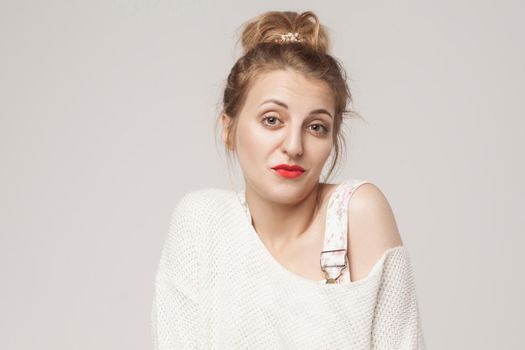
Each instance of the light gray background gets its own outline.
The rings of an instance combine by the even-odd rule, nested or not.
[[[0,1],[0,9],[0,216],[0,349],[150,349],[150,317],[153,280],[172,209],[183,194],[194,189],[232,186],[220,143],[214,144],[213,128],[223,84],[235,58],[236,29],[242,22],[266,10],[314,10],[331,31],[334,52],[348,71],[356,108],[368,122],[353,123],[346,166],[332,182],[351,176],[374,181],[388,197],[415,268],[419,302],[427,345],[432,349],[523,349],[524,243],[524,123],[523,103],[525,74],[524,5],[518,1],[328,1],[260,1]],[[242,188],[239,175],[232,179],[236,188]]]

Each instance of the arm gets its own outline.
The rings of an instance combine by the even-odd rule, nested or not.
[[[193,335],[197,325],[196,318],[198,310],[198,304],[183,292],[169,285],[169,283],[161,281],[156,281],[155,286],[155,293],[153,299],[153,305],[151,315],[152,323],[153,345],[155,350],[188,349],[196,348],[196,339]]]
[[[368,275],[370,270],[382,256],[386,254],[381,281],[379,286],[372,327],[371,341],[374,349],[416,349],[421,350],[425,348],[417,301],[414,275],[410,262],[408,252],[403,245],[397,226],[393,212],[386,198],[377,186],[370,184],[362,184],[351,197],[348,214],[349,220],[348,226],[349,237],[348,241],[352,281],[358,280]]]
[[[172,214],[168,234],[163,246],[160,260],[155,278],[155,286],[151,314],[153,343],[155,350],[161,350],[195,348],[197,339],[194,335],[197,328],[198,304],[197,296],[198,282],[197,278],[198,266],[197,252],[198,240],[196,236],[197,230],[197,212],[192,209],[190,196],[186,195],[178,203]]]
[[[426,346],[424,340],[416,293],[415,280],[407,249],[402,248],[394,252],[386,259],[376,304],[372,329],[372,344],[374,349],[392,349],[425,350]]]

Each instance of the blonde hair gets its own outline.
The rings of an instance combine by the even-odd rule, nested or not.
[[[229,159],[235,147],[234,142],[239,113],[243,108],[248,92],[258,77],[267,72],[275,70],[290,69],[302,74],[306,77],[318,79],[325,82],[329,86],[335,97],[335,111],[333,129],[334,157],[327,176],[329,178],[342,155],[346,144],[345,137],[342,128],[343,118],[356,116],[360,117],[358,113],[347,109],[347,105],[352,102],[352,96],[346,82],[347,76],[341,63],[329,54],[330,46],[327,30],[319,21],[317,16],[311,11],[301,13],[286,11],[268,11],[244,23],[242,34],[240,38],[243,50],[242,55],[233,66],[227,78],[222,100],[222,109],[216,122],[215,129],[222,114],[226,114],[233,120],[227,131],[226,151]],[[290,32],[297,33],[301,41],[291,41],[281,42],[281,36]]]

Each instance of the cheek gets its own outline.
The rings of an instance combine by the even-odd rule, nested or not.
[[[322,140],[318,139],[314,139],[315,142],[310,142],[306,151],[309,154],[314,158],[320,161],[325,161],[329,157],[333,147],[333,143],[331,139]]]
[[[248,124],[240,124],[238,127],[236,137],[237,152],[239,159],[244,159],[248,160],[256,158],[260,158],[265,152],[267,145],[267,135],[264,134],[263,130],[258,129],[256,125]]]
[[[279,134],[275,133],[269,132],[255,122],[240,124],[237,133],[237,137],[238,153],[245,153],[248,157],[262,155],[269,153],[276,144],[278,144]]]

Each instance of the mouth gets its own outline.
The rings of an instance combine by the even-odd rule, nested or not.
[[[288,178],[296,178],[301,176],[305,171],[301,166],[295,165],[281,164],[272,168],[274,172],[283,177]]]

